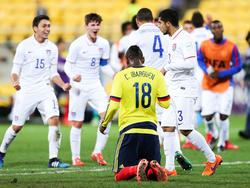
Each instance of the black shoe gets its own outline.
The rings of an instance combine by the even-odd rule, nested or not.
[[[246,131],[239,131],[239,135],[243,138],[248,139],[250,139],[250,132]]]
[[[176,160],[182,168],[184,170],[192,170],[192,165],[190,161],[182,154],[180,152],[176,151],[175,154],[175,158]]]
[[[218,152],[224,152],[225,151],[225,147],[221,145],[221,146],[218,147]]]
[[[208,144],[212,151],[213,149],[214,151],[214,147],[215,149],[217,139],[214,137],[212,137],[212,138]]]

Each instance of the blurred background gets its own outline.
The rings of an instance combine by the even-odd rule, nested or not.
[[[63,50],[62,57],[66,57],[68,45],[76,38],[85,32],[84,27],[84,16],[91,12],[95,12],[101,15],[103,19],[100,34],[104,38],[108,39],[111,45],[116,42],[122,37],[121,24],[126,21],[130,21],[140,8],[146,7],[151,9],[156,19],[160,10],[171,7],[177,9],[180,15],[181,23],[185,20],[190,20],[193,13],[198,10],[203,14],[204,19],[208,19],[212,17],[213,20],[217,19],[223,22],[224,30],[224,36],[238,45],[242,58],[243,63],[245,59],[245,54],[248,44],[245,37],[250,29],[250,0],[136,0],[50,0],[0,0],[0,115],[1,119],[6,119],[11,111],[11,107],[13,102],[13,96],[15,92],[11,85],[10,76],[13,58],[17,44],[24,39],[32,35],[32,21],[34,17],[39,14],[47,14],[51,20],[51,32],[48,38],[55,43],[59,39],[64,41],[65,47]],[[247,98],[247,91],[243,82],[244,70],[234,76],[235,86],[235,90],[233,110],[234,113],[244,113],[246,108]],[[59,101],[61,108],[67,104],[67,98],[64,94]],[[111,81],[104,78],[104,83],[109,93],[111,86]]]

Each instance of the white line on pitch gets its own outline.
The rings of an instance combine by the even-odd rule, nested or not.
[[[41,170],[46,170],[44,169],[1,169],[0,172],[0,176],[7,176],[28,175],[34,175],[51,174],[57,174],[68,173],[85,172],[95,172],[111,170],[111,168],[104,168],[84,169],[69,168],[67,169],[62,170],[58,170],[48,169],[47,171],[37,172],[12,173],[1,173],[1,171],[18,170],[36,171]],[[233,162],[223,162],[222,165],[237,165],[246,164],[250,164],[250,161],[235,161]],[[192,164],[192,166],[204,166],[204,164]]]

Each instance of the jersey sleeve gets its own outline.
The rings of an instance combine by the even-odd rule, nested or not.
[[[158,82],[157,89],[157,101],[160,106],[164,108],[168,108],[170,104],[170,97],[168,93],[165,81],[163,76],[160,72],[158,75],[158,79],[157,84]]]
[[[68,54],[66,58],[66,61],[69,61],[71,63],[76,63],[78,53],[78,49],[77,44],[73,42],[71,45],[70,45]]]
[[[204,56],[202,48],[203,50],[203,44],[202,44],[200,49],[198,51],[198,58],[197,56],[198,63],[200,67],[203,71],[205,74],[209,74],[207,72],[207,68],[206,64],[204,60],[205,59]]]
[[[237,73],[241,70],[242,66],[240,55],[238,49],[236,45],[234,45],[233,48],[232,53],[232,57],[231,59],[232,63],[231,68],[223,71],[219,71],[219,77],[222,78],[231,76]]]
[[[50,64],[54,65],[58,63],[58,50],[57,46],[54,46],[51,54],[50,60]]]
[[[187,59],[196,57],[197,52],[196,51],[196,46],[194,41],[192,40],[186,40],[188,41],[184,41],[182,45],[183,55],[183,56],[185,60]]]
[[[110,97],[110,101],[106,111],[106,113],[103,121],[102,124],[103,127],[107,127],[108,124],[113,118],[119,108],[122,95],[122,91],[121,86],[122,85],[121,78],[120,74],[118,73],[115,77],[113,82],[112,91]]]
[[[14,64],[21,64],[19,65],[23,64],[23,63],[25,59],[25,55],[23,49],[22,45],[23,46],[24,45],[19,44],[16,49],[16,51],[13,61]]]

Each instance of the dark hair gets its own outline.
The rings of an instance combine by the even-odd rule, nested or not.
[[[102,21],[102,20],[101,16],[95,13],[92,13],[85,15],[85,24],[88,25],[91,21],[95,21],[99,23],[103,22]]]
[[[179,23],[178,12],[176,10],[172,9],[168,8],[170,9],[166,9],[160,12],[159,16],[163,22],[164,20],[165,24],[168,20],[174,27],[178,27],[179,25],[178,21]]]
[[[132,22],[132,28],[135,30],[139,29],[138,28],[138,26],[136,22],[136,16],[137,15],[133,16],[132,20],[131,24]]]
[[[59,37],[57,40],[56,44],[59,45],[57,44],[64,43],[65,42],[62,37]]]
[[[140,21],[153,21],[153,16],[151,10],[147,8],[141,8],[138,12],[136,16],[136,18]]]
[[[247,43],[250,37],[250,31],[249,31],[246,37],[246,38]]]
[[[50,18],[46,15],[38,15],[40,16],[36,16],[33,20],[32,26],[35,27],[36,26],[37,28],[41,20],[45,19],[46,20],[50,21]]]
[[[136,62],[139,63],[139,61],[143,59],[143,54],[141,50],[137,45],[132,45],[134,46],[130,46],[126,53],[126,59],[129,61],[133,61],[135,64]]]
[[[121,28],[123,35],[126,31],[129,25],[133,26],[132,25],[132,23],[127,21],[128,22],[124,22],[121,27]]]
[[[216,24],[220,23],[222,26],[222,22],[218,20],[214,20],[211,22],[211,26],[212,24]]]
[[[192,24],[192,21],[188,20],[186,20],[182,23],[185,24]]]
[[[203,27],[204,21],[202,14],[198,11],[197,11],[193,13],[192,18],[193,19],[191,19],[193,24],[196,28]]]

